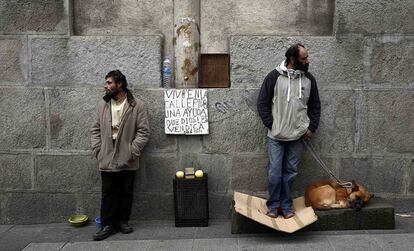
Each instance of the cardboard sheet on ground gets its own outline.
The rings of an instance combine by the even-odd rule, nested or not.
[[[293,207],[295,211],[295,216],[286,220],[282,217],[272,218],[266,215],[267,210],[266,201],[265,199],[261,198],[238,192],[234,193],[235,208],[236,212],[249,218],[257,222],[277,230],[289,233],[292,233],[306,226],[311,224],[317,220],[317,217],[312,207],[306,207],[304,197],[300,197],[293,200]]]

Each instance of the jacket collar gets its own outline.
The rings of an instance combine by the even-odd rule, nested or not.
[[[126,89],[127,101],[129,104],[130,105],[133,107],[135,107],[136,103],[135,99],[130,90],[128,89]]]
[[[136,103],[135,99],[130,90],[128,89],[126,89],[127,101],[130,106],[135,107]],[[106,103],[108,103],[110,100],[111,99],[104,96],[103,98]]]
[[[300,70],[288,69],[286,66],[286,62],[284,59],[281,63],[276,69],[281,75],[287,76],[291,78],[295,78],[300,77],[304,74],[305,74],[304,72]]]

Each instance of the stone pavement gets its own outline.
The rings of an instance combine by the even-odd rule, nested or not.
[[[126,235],[119,233],[101,242],[92,242],[92,236],[97,227],[92,223],[86,226],[77,228],[65,223],[26,225],[0,225],[0,250],[4,251],[11,250],[87,250],[365,250],[414,250],[414,217],[407,218],[396,216],[396,229],[390,230],[325,231],[301,231],[291,234],[280,233],[266,234],[252,234],[232,235],[230,221],[212,220],[208,228],[176,228],[173,221],[144,221],[132,222],[135,228],[133,233]]]

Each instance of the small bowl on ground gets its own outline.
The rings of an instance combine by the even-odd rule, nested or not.
[[[77,214],[69,217],[68,222],[72,225],[77,227],[82,226],[86,224],[88,220],[88,216],[83,214]]]

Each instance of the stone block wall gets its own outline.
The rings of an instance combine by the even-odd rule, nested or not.
[[[231,35],[305,35],[331,35],[333,28],[332,23],[333,23],[335,0],[292,0],[288,2],[281,0],[261,0],[253,3],[248,0],[230,0],[226,1],[214,0],[207,1],[201,1],[201,9],[200,40],[202,53],[229,53],[229,47],[228,40]]]
[[[162,58],[172,52],[173,1],[135,1],[125,0],[98,5],[98,1],[57,0],[27,1],[0,1],[0,129],[0,173],[0,224],[62,222],[74,212],[85,213],[92,217],[99,214],[101,181],[90,149],[89,130],[95,114],[95,105],[102,96],[104,76],[108,71],[117,68],[125,73],[133,93],[147,103],[151,134],[151,138],[141,159],[141,167],[137,174],[132,219],[174,219],[172,179],[176,171],[191,166],[209,172],[210,214],[212,218],[226,218],[230,216],[232,194],[236,190],[266,196],[266,131],[256,112],[257,95],[264,77],[283,60],[285,50],[292,43],[301,42],[309,49],[311,65],[310,70],[317,78],[322,105],[322,115],[319,129],[312,143],[329,166],[342,180],[355,179],[365,184],[370,190],[394,203],[397,211],[414,210],[414,130],[414,80],[411,73],[414,69],[414,38],[412,24],[413,1],[357,0],[295,1],[288,6],[282,1],[262,1],[251,10],[247,1],[201,1],[201,34],[205,53],[229,53],[231,64],[231,88],[208,89],[208,101],[210,134],[202,136],[173,136],[164,134],[164,109],[160,70]],[[301,196],[308,183],[327,175],[305,151],[294,186],[294,196]],[[279,6],[279,15],[265,23],[266,17],[271,17],[271,8],[252,23],[246,23],[245,18],[251,16],[266,6]],[[293,13],[286,20],[282,14]]]
[[[174,30],[173,23],[173,0],[125,0],[109,1],[91,0],[87,1],[79,0],[73,0],[73,13],[74,17],[73,24],[73,32],[76,36],[105,35],[161,35],[164,37],[163,44],[163,50],[164,54],[172,57],[174,49],[173,44],[173,34]]]
[[[69,18],[70,0],[43,0],[39,1],[23,0],[15,0],[5,1],[6,0],[0,2],[0,34],[61,34],[61,35],[70,33],[70,23]]]

